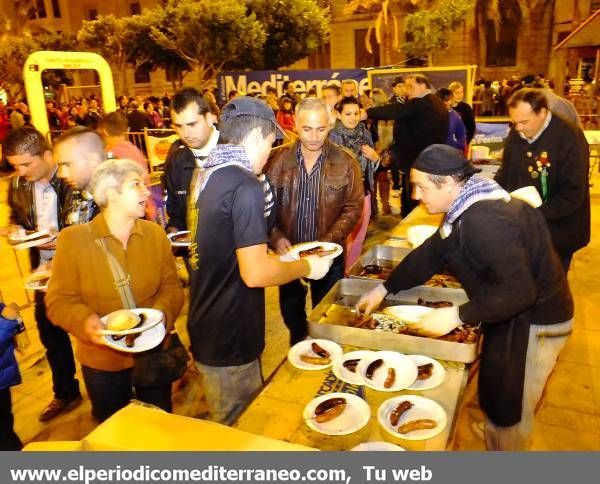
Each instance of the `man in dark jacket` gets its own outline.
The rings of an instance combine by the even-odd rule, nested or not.
[[[15,168],[16,174],[9,187],[8,202],[11,210],[10,219],[12,225],[35,231],[40,230],[57,231],[64,227],[72,197],[70,190],[58,177],[58,170],[49,147],[43,135],[33,128],[23,127],[9,133],[3,146],[8,162]],[[75,377],[75,363],[70,340],[68,334],[48,319],[44,302],[44,291],[35,291],[35,316],[41,341],[46,350],[46,355],[52,374],[54,398],[39,416],[39,421],[48,421],[66,409],[81,401],[78,381]],[[54,254],[55,242],[53,241],[30,249],[31,268],[35,269],[51,260]]]
[[[566,277],[552,243],[546,223],[541,213],[524,202],[514,199],[495,182],[480,176],[473,176],[475,169],[457,150],[446,145],[434,145],[423,151],[416,161],[411,172],[416,198],[422,201],[429,213],[444,213],[445,217],[438,231],[407,256],[392,273],[387,281],[362,297],[357,306],[369,313],[380,304],[387,293],[395,293],[423,283],[447,265],[460,281],[470,299],[463,305],[431,310],[419,323],[422,328],[437,335],[445,334],[461,324],[482,324],[483,340],[478,392],[480,404],[486,416],[485,437],[488,450],[526,450],[533,425],[535,409],[559,353],[572,329],[573,303]]]
[[[414,75],[405,79],[406,92],[409,99],[405,104],[391,104],[367,109],[368,118],[376,120],[394,120],[394,141],[392,147],[392,154],[399,162],[400,169],[404,174],[401,201],[401,216],[405,216],[419,204],[411,198],[411,191],[410,180],[408,175],[414,161],[423,149],[432,144],[445,143],[448,132],[448,112],[444,104],[431,90],[431,86],[428,79],[422,75]]]
[[[513,123],[513,127],[505,142],[503,156],[503,162],[494,180],[509,192],[527,186],[534,186],[538,191],[543,202],[539,209],[547,221],[555,248],[561,259],[564,269],[568,271],[573,254],[588,244],[590,239],[589,157],[589,147],[582,130],[549,111],[547,98],[542,90],[525,88],[518,91],[508,101],[509,114]]]
[[[201,168],[212,148],[218,143],[219,133],[215,127],[217,119],[210,111],[210,107],[201,94],[195,88],[184,88],[176,93],[171,102],[171,117],[172,125],[180,139],[172,144],[166,159],[163,180],[163,186],[167,194],[166,209],[168,217],[167,232],[171,233],[188,229],[187,214],[188,199],[194,190],[190,190],[196,169]]]
[[[277,150],[270,161],[267,173],[275,192],[277,215],[276,223],[270,234],[270,245],[281,255],[286,254],[293,244],[312,241],[333,242],[344,246],[346,238],[353,230],[361,215],[364,201],[364,191],[360,165],[351,152],[328,141],[329,125],[329,112],[327,104],[319,98],[305,98],[296,107],[296,125],[299,141],[289,146]],[[292,345],[304,339],[308,333],[305,309],[307,290],[299,279],[280,286],[280,305],[284,321],[289,330]],[[310,281],[312,303],[315,307],[329,290],[344,275],[344,257],[340,254],[325,277],[317,281]]]
[[[127,115],[128,123],[130,131],[140,133],[144,131],[144,128],[151,128],[150,120],[146,112],[140,110],[140,104],[136,101],[131,101],[130,105],[131,111]]]

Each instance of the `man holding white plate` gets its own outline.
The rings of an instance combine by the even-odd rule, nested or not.
[[[37,231],[56,232],[63,227],[66,221],[66,215],[72,195],[67,185],[58,176],[58,170],[47,142],[43,135],[32,127],[23,127],[10,132],[4,142],[3,149],[8,161],[15,169],[17,176],[13,177],[9,189],[8,201],[10,208],[10,221],[13,228],[29,231]],[[66,409],[81,401],[78,381],[75,377],[75,362],[70,340],[68,334],[61,328],[53,325],[47,317],[43,291],[35,291],[35,316],[40,339],[46,351],[46,356],[52,375],[54,398],[41,412],[38,420],[45,422],[55,417]],[[50,263],[54,255],[56,241],[52,240],[41,245],[33,246],[29,250],[32,270]]]
[[[422,284],[446,265],[458,277],[470,300],[460,306],[435,309],[423,316],[419,326],[434,333],[445,334],[461,324],[482,324],[483,340],[478,387],[480,405],[486,416],[485,437],[487,450],[527,450],[533,426],[535,409],[560,351],[572,330],[573,301],[561,262],[553,247],[550,233],[542,214],[527,203],[514,199],[495,182],[474,174],[478,171],[459,151],[446,145],[432,145],[424,150],[416,160],[411,171],[411,181],[415,187],[414,196],[424,204],[430,214],[444,213],[445,217],[438,231],[408,255],[391,274],[387,281],[361,297],[356,308],[369,313],[379,305],[388,292],[393,293]]]
[[[276,193],[277,221],[270,234],[270,246],[281,255],[287,254],[294,244],[316,241],[336,243],[343,246],[361,216],[364,200],[364,191],[360,165],[351,152],[329,141],[329,108],[323,100],[315,98],[305,98],[296,106],[296,129],[299,139],[296,143],[277,150],[270,162],[267,174]],[[280,286],[280,306],[284,321],[290,332],[290,342],[292,346],[306,337],[308,331],[305,310],[307,287],[298,279]],[[310,281],[312,303],[315,307],[332,287],[344,274],[344,256],[338,255],[326,276],[318,281]]]

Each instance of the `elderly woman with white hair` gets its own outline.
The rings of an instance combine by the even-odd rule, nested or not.
[[[104,327],[100,320],[102,316],[123,308],[122,291],[118,289],[109,262],[109,253],[118,263],[127,277],[123,279],[129,287],[138,308],[156,308],[164,313],[164,322],[168,336],[183,305],[183,292],[177,276],[175,263],[170,244],[162,228],[154,223],[141,219],[144,215],[149,192],[143,182],[144,172],[136,162],[129,160],[110,160],[99,165],[93,175],[90,188],[95,201],[103,211],[89,223],[66,228],[59,235],[52,276],[46,297],[49,318],[76,338],[76,357],[81,364],[84,381],[92,404],[92,415],[101,422],[126,405],[133,396],[141,400],[171,411],[171,384],[143,387],[135,384],[131,376],[135,358],[131,353],[118,351],[107,346],[101,331]]]

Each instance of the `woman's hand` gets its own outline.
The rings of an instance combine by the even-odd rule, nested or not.
[[[87,318],[84,323],[84,331],[89,341],[95,344],[102,345],[106,344],[103,336],[100,332],[104,327],[100,320],[99,316],[94,313]]]
[[[387,294],[387,291],[383,284],[381,284],[362,296],[357,303],[355,308],[359,315],[363,311],[365,315],[369,315],[375,309],[379,306]]]
[[[376,162],[380,157],[378,153],[370,146],[365,144],[361,146],[361,148],[362,154],[370,160],[374,162]]]

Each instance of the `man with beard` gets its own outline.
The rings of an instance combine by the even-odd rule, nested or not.
[[[167,226],[167,232],[171,233],[188,229],[187,212],[189,194],[193,192],[191,186],[196,168],[201,168],[213,147],[218,143],[219,133],[215,127],[217,119],[215,115],[211,113],[209,104],[195,88],[184,88],[176,93],[171,102],[171,123],[180,139],[171,145],[165,164],[165,172],[163,178],[163,185],[167,193],[166,209],[169,219]]]

